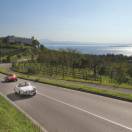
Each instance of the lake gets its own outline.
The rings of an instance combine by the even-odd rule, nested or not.
[[[52,49],[57,49],[55,50],[62,49],[68,49],[66,48],[72,49],[76,49],[76,50],[81,52],[82,53],[94,54],[98,55],[109,54],[122,54],[128,56],[132,56],[132,45],[128,44],[84,44],[78,43],[80,44],[76,43],[78,44],[73,43],[75,44],[69,43],[49,43],[45,44],[47,43],[44,44],[47,48]]]

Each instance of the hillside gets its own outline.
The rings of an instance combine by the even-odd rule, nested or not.
[[[24,60],[30,60],[32,57],[33,59],[34,53],[38,51],[38,49],[37,45],[41,44],[39,43],[40,42],[34,39],[31,44],[26,44],[23,42],[16,42],[18,41],[11,42],[7,40],[7,37],[1,37],[0,40],[0,52],[1,62],[12,62],[16,61],[15,62],[19,60],[19,61]]]

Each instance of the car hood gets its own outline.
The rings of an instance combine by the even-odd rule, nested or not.
[[[25,87],[20,87],[20,90],[25,91],[30,91],[34,90],[34,87],[30,86],[23,86]]]

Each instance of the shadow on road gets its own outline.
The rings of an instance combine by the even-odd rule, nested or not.
[[[1,83],[14,83],[16,82],[8,81],[8,82],[3,80],[2,79]]]
[[[31,98],[33,97],[27,96],[21,96],[14,93],[11,93],[6,96],[10,99],[10,100],[15,101],[27,99]]]

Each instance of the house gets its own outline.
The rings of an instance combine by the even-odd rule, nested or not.
[[[7,36],[6,39],[7,43],[14,43],[25,44],[32,45],[32,43],[34,39],[34,37],[30,38],[17,37],[13,36]]]

